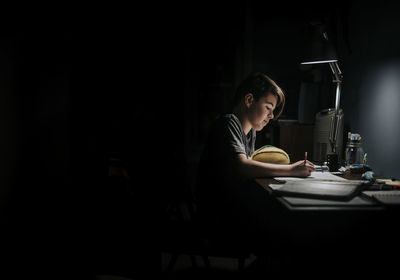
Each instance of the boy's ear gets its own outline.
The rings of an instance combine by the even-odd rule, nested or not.
[[[247,93],[244,97],[245,106],[248,108],[250,107],[254,100],[253,94],[251,93]]]

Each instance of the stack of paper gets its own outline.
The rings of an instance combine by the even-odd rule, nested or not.
[[[284,181],[284,184],[270,184],[271,189],[273,190],[273,194],[277,195],[298,197],[315,198],[326,199],[349,200],[360,193],[367,181],[353,180],[347,180],[337,176],[333,175],[328,172],[312,172],[311,176],[306,178],[281,177],[273,178],[279,181]]]

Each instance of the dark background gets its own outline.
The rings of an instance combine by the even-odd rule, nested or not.
[[[155,133],[146,131],[156,128],[155,120],[158,113],[153,86],[145,83],[155,74],[148,71],[153,55],[148,47],[155,17],[136,17],[136,13],[148,13],[147,8],[137,6],[134,11],[118,7],[81,7],[71,10],[61,7],[17,15],[0,31],[1,97],[1,149],[2,153],[1,194],[1,241],[4,246],[1,255],[5,268],[4,273],[10,273],[20,278],[35,274],[47,279],[92,279],[97,274],[121,274],[129,276],[158,271],[159,257],[156,252],[156,241],[151,236],[155,233],[158,210],[157,195],[149,195],[154,189],[155,183],[147,182],[147,187],[139,184],[149,179],[149,151],[153,146]],[[128,176],[109,177],[109,167],[115,165],[124,169]],[[119,159],[117,163],[111,163],[112,158]]]
[[[242,1],[235,3],[193,2],[186,4],[125,7],[87,7],[68,10],[54,9],[52,13],[31,13],[29,17],[14,17],[0,31],[0,60],[1,148],[2,158],[0,199],[3,249],[1,255],[17,268],[23,266],[52,276],[83,271],[89,275],[106,270],[126,270],[133,262],[136,272],[159,266],[156,252],[158,203],[160,196],[177,195],[170,183],[181,182],[193,183],[198,162],[210,123],[217,115],[228,111],[230,95],[241,80],[250,72],[261,71],[273,78],[286,92],[288,101],[281,120],[294,120],[298,118],[300,85],[305,82],[317,83],[320,88],[318,102],[311,109],[306,106],[302,110],[320,110],[333,105],[334,95],[329,68],[299,68],[299,62],[306,26],[311,22],[324,22],[329,27],[339,54],[339,63],[344,74],[342,97],[346,130],[362,134],[364,148],[368,153],[369,162],[376,172],[388,177],[400,177],[397,161],[399,136],[398,127],[400,100],[399,36],[400,22],[397,16],[398,5],[383,3],[371,4],[355,0],[332,3],[315,1],[299,2]],[[108,168],[112,157],[121,159],[131,178],[117,191],[108,184]],[[37,252],[45,252],[40,259]],[[18,270],[22,274],[30,272]]]

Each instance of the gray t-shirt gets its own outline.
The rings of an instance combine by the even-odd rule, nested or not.
[[[235,207],[237,198],[240,197],[240,187],[245,181],[234,168],[232,163],[235,156],[239,153],[245,154],[249,158],[254,151],[256,135],[256,131],[252,128],[246,136],[238,118],[233,114],[228,114],[220,117],[214,122],[205,145],[199,167],[197,176],[196,195],[198,202],[199,211],[213,218],[218,219],[217,213],[224,209],[229,212],[231,207]]]
[[[223,143],[229,150],[226,152],[232,152],[236,154],[241,153],[248,155],[246,156],[250,158],[254,150],[256,136],[256,132],[252,128],[246,136],[244,132],[241,124],[238,118],[233,114],[227,114],[222,117],[219,121],[218,128],[219,135],[227,144]]]

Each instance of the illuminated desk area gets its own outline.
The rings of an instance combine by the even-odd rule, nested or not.
[[[352,211],[358,210],[365,211],[381,211],[391,209],[395,209],[400,207],[400,203],[394,203],[386,204],[383,202],[378,201],[370,195],[378,192],[378,191],[374,191],[362,190],[356,195],[350,199],[324,199],[312,197],[293,197],[282,195],[273,195],[274,191],[271,185],[283,183],[272,178],[260,178],[255,180],[258,184],[270,194],[278,201],[289,210],[294,211],[319,210],[322,211],[343,211],[347,210]],[[354,174],[348,171],[340,178],[347,179],[350,183],[353,180],[361,180],[361,174]],[[390,191],[380,191],[378,193],[383,193],[400,195],[400,190],[394,190]],[[302,183],[307,181],[302,180]]]

